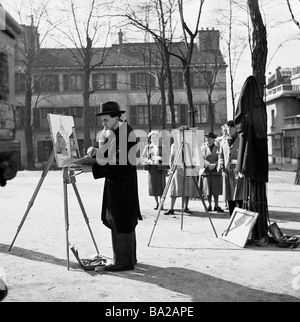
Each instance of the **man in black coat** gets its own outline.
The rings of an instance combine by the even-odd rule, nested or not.
[[[91,166],[83,166],[83,170],[86,172],[92,171],[94,178],[96,179],[105,177],[101,217],[104,225],[111,229],[112,237],[112,244],[114,256],[114,263],[105,267],[106,271],[121,271],[133,269],[137,261],[136,252],[136,237],[135,230],[138,220],[142,220],[139,203],[136,163],[136,137],[132,128],[126,121],[122,121],[120,117],[126,111],[121,111],[118,103],[113,101],[109,101],[101,105],[101,112],[95,115],[101,117],[102,123],[104,128],[102,138],[102,145],[96,152],[96,157],[97,163]]]

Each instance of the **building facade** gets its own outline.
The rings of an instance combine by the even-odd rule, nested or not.
[[[138,43],[124,43],[121,30],[119,36],[119,43],[107,48],[93,48],[92,69],[89,81],[90,94],[89,99],[89,115],[90,137],[94,145],[97,146],[97,137],[101,127],[98,117],[93,117],[102,102],[111,100],[116,101],[120,104],[121,108],[126,110],[125,116],[134,129],[139,130],[149,131],[149,118],[151,118],[151,129],[162,130],[162,107],[158,76],[161,69],[161,63],[156,44]],[[77,49],[67,48],[62,49],[44,48],[39,48],[39,44],[35,40],[34,45],[37,50],[36,61],[32,74],[32,96],[31,100],[33,137],[33,142],[36,168],[42,167],[48,159],[52,151],[52,144],[47,117],[47,113],[55,113],[73,116],[79,145],[83,147],[84,123],[84,101],[83,96],[85,71],[79,62],[80,55]],[[209,110],[209,94],[213,105],[214,117],[214,127],[218,133],[221,125],[227,121],[226,74],[226,65],[219,47],[219,32],[215,30],[200,30],[198,41],[196,45],[191,68],[192,72],[191,79],[196,126],[206,131],[211,131],[211,118]],[[184,86],[183,73],[180,60],[172,56],[170,63],[172,72],[176,126],[188,125],[188,111],[187,98]],[[24,116],[26,81],[26,69],[22,63],[21,55],[16,63],[16,96],[18,127],[17,135],[21,143],[21,157],[24,164],[26,153],[26,147],[24,135]],[[171,130],[171,113],[168,105],[166,111],[166,129]],[[205,80],[216,75],[215,83],[211,94]],[[179,42],[173,44],[173,48],[179,52],[184,50],[184,44]]]
[[[297,160],[300,156],[300,66],[293,68],[284,68],[278,67],[274,73],[267,79],[266,100],[268,118],[268,128],[269,144],[268,148],[269,154],[269,162],[273,164],[297,164]]]

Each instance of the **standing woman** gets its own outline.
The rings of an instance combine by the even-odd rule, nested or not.
[[[142,154],[142,160],[143,164],[148,166],[148,176],[149,196],[154,196],[156,203],[154,210],[157,210],[159,206],[159,199],[161,199],[166,183],[166,172],[165,174],[166,167],[165,167],[168,163],[167,151],[165,146],[159,143],[159,133],[155,131],[151,131],[148,135],[148,139],[150,140],[150,143],[146,145]]]
[[[215,140],[217,136],[213,133],[209,133],[205,135],[207,142],[201,147],[201,151],[204,162],[204,170],[200,178],[200,188],[203,194],[207,196],[208,204],[208,211],[212,211],[212,196],[214,199],[214,211],[224,212],[222,208],[219,207],[219,195],[222,195],[223,185],[222,173],[217,171],[219,151],[219,147],[215,144]]]

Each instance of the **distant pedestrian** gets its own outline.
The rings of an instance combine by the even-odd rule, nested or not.
[[[173,179],[170,186],[170,190],[171,204],[170,209],[163,214],[170,215],[174,214],[174,208],[177,197],[184,197],[183,208],[184,213],[192,213],[188,207],[189,202],[190,198],[199,198],[199,193],[193,177],[186,175],[182,166],[178,165],[175,172]],[[169,164],[171,169],[175,159],[175,157],[177,152],[175,148],[174,142],[171,146],[170,159]],[[183,180],[185,180],[185,185],[183,190]],[[195,182],[197,183],[198,176]]]
[[[144,149],[141,157],[143,164],[147,167],[148,173],[148,189],[149,196],[154,196],[156,203],[154,210],[158,210],[160,201],[166,184],[166,171],[168,164],[168,160],[167,151],[165,146],[159,143],[159,133],[155,131],[151,131],[148,136],[150,143],[146,145]]]
[[[224,199],[228,201],[230,215],[232,215],[234,208],[237,207],[242,208],[243,204],[244,192],[245,179],[238,173],[237,168],[237,162],[239,146],[239,137],[233,120],[227,121],[228,131],[228,137],[224,138],[220,143],[220,149],[218,162],[218,166],[217,170],[223,172],[223,191]]]
[[[201,153],[204,160],[204,170],[200,177],[200,189],[203,194],[207,196],[208,206],[208,211],[212,211],[212,196],[214,199],[214,211],[221,212],[225,212],[219,205],[219,196],[222,195],[222,187],[223,183],[222,178],[222,173],[217,171],[219,151],[219,147],[215,143],[216,135],[213,133],[206,133],[205,136],[207,141],[206,144],[201,147]]]

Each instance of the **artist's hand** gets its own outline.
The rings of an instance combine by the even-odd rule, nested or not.
[[[158,156],[153,156],[151,159],[154,161],[158,161],[162,160],[162,157]]]
[[[107,141],[107,140],[113,133],[112,131],[107,129],[103,129],[99,137],[99,144],[102,145]]]
[[[217,171],[219,172],[223,170],[223,165],[221,164],[217,166]]]
[[[82,171],[86,172],[84,173],[92,172],[92,166],[90,165],[81,165]]]
[[[91,158],[95,156],[96,156],[97,152],[98,149],[93,147],[89,147],[87,151],[87,155]]]

